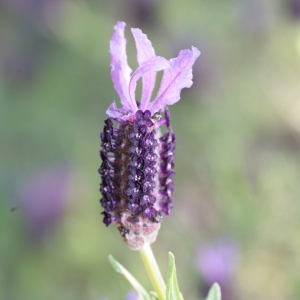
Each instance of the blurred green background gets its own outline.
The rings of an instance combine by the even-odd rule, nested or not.
[[[113,225],[106,229],[102,222],[99,187],[99,134],[103,127],[106,109],[113,100],[119,100],[110,78],[109,42],[116,22],[123,19],[127,24],[128,57],[132,69],[137,68],[135,47],[129,28],[138,26],[148,35],[158,54],[167,58],[176,57],[180,49],[196,46],[203,52],[194,67],[194,86],[182,92],[180,102],[170,108],[172,125],[177,137],[175,201],[172,215],[165,218],[158,239],[152,247],[163,274],[167,275],[167,252],[172,251],[176,258],[179,284],[186,299],[202,299],[208,279],[197,263],[197,250],[227,238],[234,243],[234,259],[223,285],[225,299],[264,300],[300,299],[300,183],[300,101],[300,1],[296,0],[196,0],[0,0],[0,283],[0,300],[71,299],[123,299],[130,289],[129,284],[111,269],[107,258],[110,253],[130,270],[147,288],[151,287],[138,253],[129,250]],[[219,267],[210,266],[213,278],[218,278]],[[221,259],[221,264],[229,263],[229,259]]]

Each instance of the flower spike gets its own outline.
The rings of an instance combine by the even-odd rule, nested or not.
[[[195,61],[200,54],[199,50],[192,46],[192,50],[182,50],[177,58],[169,60],[156,55],[151,43],[145,34],[139,29],[132,29],[137,51],[138,69],[130,76],[131,70],[127,63],[126,48],[126,41],[124,35],[125,23],[119,22],[114,26],[115,31],[110,42],[111,66],[112,81],[121,101],[122,107],[118,108],[115,102],[110,105],[107,111],[109,117],[105,122],[103,131],[100,135],[102,148],[100,154],[102,161],[99,171],[101,178],[100,190],[102,194],[101,205],[103,209],[103,221],[106,226],[114,223],[127,244],[134,250],[138,250],[155,241],[164,214],[169,215],[173,206],[172,197],[174,186],[173,178],[174,174],[174,157],[176,142],[170,123],[170,113],[166,106],[173,104],[179,100],[181,89],[192,86],[192,67]],[[164,70],[161,86],[156,97],[151,101],[156,78],[156,72]],[[137,81],[142,78],[142,93],[140,101],[135,98],[135,92]],[[160,130],[161,125],[166,125],[166,132],[162,136]]]

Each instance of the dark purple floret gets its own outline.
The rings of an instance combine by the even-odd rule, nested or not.
[[[172,196],[174,188],[173,176],[175,175],[174,166],[174,157],[176,145],[176,141],[175,136],[170,125],[169,118],[170,114],[167,108],[165,112],[166,125],[168,130],[160,139],[161,146],[160,153],[161,162],[160,165],[160,174],[159,178],[161,199],[160,203],[161,211],[167,215],[169,215],[171,210],[173,206],[172,202],[173,200]]]
[[[111,214],[110,214],[105,211],[104,212],[100,213],[104,215],[104,217],[103,221],[106,226],[107,226],[112,222],[112,218]]]
[[[158,142],[155,137],[156,132],[154,128],[152,128],[154,124],[150,118],[152,114],[147,110],[143,113],[140,109],[136,113],[136,120],[133,126],[133,132],[128,136],[131,143],[133,145],[129,150],[131,157],[130,161],[134,163],[134,164],[130,164],[130,174],[128,177],[128,182],[129,188],[126,192],[129,197],[129,203],[126,207],[134,214],[141,212],[145,218],[146,217],[153,219],[156,212],[156,210],[152,207],[156,200],[153,194],[153,190],[155,187],[154,175],[156,172],[155,164],[151,163],[156,159],[155,153]],[[152,202],[146,200],[152,196]],[[135,164],[135,162],[139,160],[139,164]]]
[[[116,137],[115,132],[117,132],[113,127],[113,122],[109,119],[107,119],[102,133],[100,134],[102,150],[100,152],[100,156],[102,160],[102,163],[98,171],[101,176],[101,180],[100,189],[103,197],[100,202],[102,206],[105,210],[102,214],[104,214],[104,223],[108,226],[112,221],[111,215],[108,213],[114,211],[117,203],[114,198],[114,193],[115,189],[114,182],[114,162],[115,158],[114,156],[114,152],[116,148]]]
[[[117,222],[117,228],[124,237],[131,232],[124,224],[124,215],[128,216],[136,220],[143,220],[145,223],[145,218],[154,224],[162,221],[162,213],[169,215],[172,207],[172,196],[174,185],[173,180],[174,170],[175,135],[173,134],[169,119],[169,112],[166,108],[164,119],[159,115],[152,116],[149,110],[144,111],[138,110],[135,115],[135,120],[124,122],[119,125],[119,129],[115,128],[111,119],[106,119],[103,131],[100,135],[102,148],[100,155],[102,162],[99,172],[101,176],[101,181],[100,190],[102,194],[101,205],[104,209],[102,213],[104,217],[103,221],[107,227],[111,222]],[[160,134],[159,126],[165,123],[167,130],[162,137]]]

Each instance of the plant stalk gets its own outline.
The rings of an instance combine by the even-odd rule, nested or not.
[[[166,300],[166,285],[164,281],[151,248],[150,245],[146,244],[140,251],[143,261],[153,286],[159,298],[159,300]]]

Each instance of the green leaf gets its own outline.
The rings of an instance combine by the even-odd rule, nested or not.
[[[169,270],[167,286],[166,297],[167,300],[183,300],[183,297],[179,290],[176,274],[175,259],[174,255],[170,252],[169,253]]]
[[[139,297],[138,300],[150,300],[152,299],[140,283],[134,278],[132,274],[128,271],[118,262],[114,259],[112,255],[109,255],[109,261],[116,272],[117,272],[123,275],[129,282],[138,294]]]
[[[216,283],[214,283],[210,289],[208,293],[208,295],[206,299],[207,300],[221,300],[221,291],[220,286]]]

